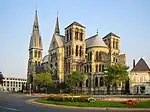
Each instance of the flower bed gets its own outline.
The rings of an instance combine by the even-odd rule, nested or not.
[[[85,95],[76,95],[62,94],[52,94],[48,96],[43,97],[45,98],[43,99],[54,101],[61,101],[74,102],[94,102],[95,100],[95,99],[89,96]]]
[[[122,103],[130,105],[135,105],[139,103],[139,101],[137,100],[128,100]]]

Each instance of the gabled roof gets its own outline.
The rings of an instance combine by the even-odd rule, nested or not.
[[[65,28],[66,29],[71,26],[74,25],[75,25],[85,28],[84,26],[79,23],[75,21],[74,22],[70,24],[70,25]]]
[[[138,72],[136,71],[140,72],[145,71],[150,71],[150,69],[147,64],[143,58],[142,57],[131,71],[132,72]]]
[[[120,38],[120,37],[115,34],[111,32],[104,37],[103,38],[103,39],[108,37],[109,36],[114,36]]]
[[[56,46],[58,47],[62,47],[64,42],[63,43],[63,39],[61,35],[56,35],[54,34],[52,39],[51,42],[49,49],[50,52],[52,50],[56,48]],[[56,44],[55,48],[52,47],[54,47],[53,44],[54,40],[55,42],[55,46]]]
[[[107,46],[104,42],[101,37],[100,38],[98,34],[95,35],[86,39],[86,48],[95,47],[103,47],[107,48]]]

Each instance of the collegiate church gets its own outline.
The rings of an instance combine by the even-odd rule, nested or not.
[[[103,90],[104,93],[107,89],[103,80],[103,75],[105,70],[105,66],[108,64],[120,63],[125,64],[126,62],[126,55],[120,53],[120,37],[117,35],[111,32],[105,36],[101,38],[98,34],[98,31],[95,35],[88,37],[86,37],[86,27],[81,24],[77,22],[74,22],[69,25],[65,27],[65,35],[61,35],[59,24],[59,20],[57,16],[56,21],[56,23],[54,32],[52,36],[52,39],[49,46],[48,54],[42,58],[42,40],[39,31],[39,26],[38,21],[37,10],[36,12],[33,27],[32,35],[30,41],[29,50],[28,71],[27,75],[28,83],[30,82],[32,76],[33,79],[36,74],[36,72],[38,72],[46,70],[50,70],[51,71],[53,80],[56,84],[61,83],[65,81],[65,76],[69,74],[70,72],[75,71],[80,71],[87,74],[86,79],[83,84],[79,82],[78,87],[78,89],[81,89],[87,91]]]

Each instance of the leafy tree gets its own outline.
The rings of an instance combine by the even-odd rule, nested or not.
[[[128,69],[130,68],[125,65],[121,64],[115,64],[113,65],[107,66],[105,73],[105,78],[104,78],[106,83],[107,89],[107,93],[110,94],[110,87],[111,85],[116,87],[117,85],[121,83],[124,84],[125,84],[125,83],[128,79]]]
[[[36,74],[36,75],[34,79],[35,84],[38,85],[40,86],[38,87],[42,87],[46,88],[46,92],[47,92],[47,88],[52,85],[52,78],[51,74],[47,71],[44,72],[43,72]]]
[[[66,76],[66,85],[67,85],[69,89],[73,89],[77,86],[75,85],[80,82],[83,83],[83,82],[85,78],[85,74],[84,74],[79,71],[76,71],[72,72]]]
[[[2,73],[0,71],[0,84],[4,83],[3,82],[3,78],[4,78]]]

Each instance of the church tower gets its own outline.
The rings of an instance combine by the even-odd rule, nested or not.
[[[33,78],[35,74],[36,70],[36,65],[40,65],[42,62],[42,50],[43,50],[42,46],[42,42],[39,30],[38,18],[37,13],[37,9],[35,12],[35,16],[34,21],[32,34],[30,39],[29,50],[29,55],[28,66],[27,81],[29,83],[33,82],[30,80],[32,80],[31,77]]]
[[[85,39],[85,27],[80,24],[76,22],[73,22],[73,23],[69,25],[69,26],[65,28],[65,42],[64,46],[65,54],[64,52],[65,62],[64,60],[65,64],[65,74],[67,74],[73,71],[78,71],[76,70],[82,71],[82,65],[85,60],[85,52],[86,48]]]

